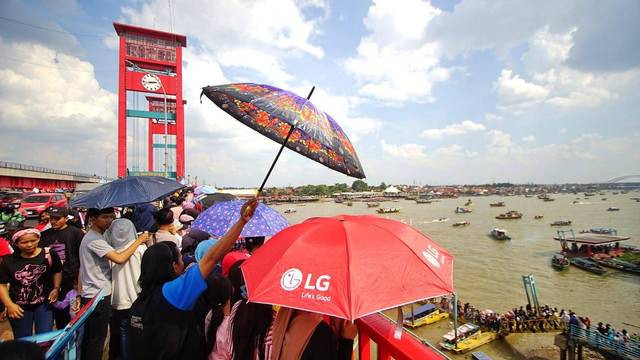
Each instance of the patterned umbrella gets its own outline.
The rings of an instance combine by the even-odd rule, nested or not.
[[[231,201],[221,202],[215,204],[199,215],[192,225],[193,228],[205,231],[215,237],[223,236],[227,231],[239,218],[240,210],[245,201],[241,200],[235,200]],[[256,209],[253,217],[245,226],[240,236],[244,237],[263,236],[271,236],[290,225],[287,221],[279,212],[272,208],[260,203]]]
[[[203,88],[203,92],[210,100],[239,121],[271,139],[301,154],[330,168],[355,178],[364,178],[365,175],[355,150],[345,133],[332,117],[314,106],[309,100],[298,96],[288,91],[267,85],[246,83],[215,86],[210,86]]]

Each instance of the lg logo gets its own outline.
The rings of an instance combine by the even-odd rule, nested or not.
[[[281,286],[284,290],[288,291],[292,291],[298,288],[301,283],[303,279],[303,275],[302,271],[296,268],[291,268],[284,273],[281,278]],[[304,289],[311,290],[326,291],[329,289],[331,276],[327,275],[321,275],[313,282],[313,274],[309,273],[306,278]]]
[[[298,268],[293,268],[288,270],[282,275],[281,280],[281,286],[284,290],[289,291],[295,290],[302,282],[303,274]]]

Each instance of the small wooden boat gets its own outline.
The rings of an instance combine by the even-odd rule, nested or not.
[[[422,326],[434,323],[449,317],[449,313],[446,312],[439,309],[433,304],[427,304],[411,310],[411,313],[405,315],[404,318],[403,324],[412,328],[416,328]]]
[[[476,325],[471,323],[467,323],[457,328],[457,339],[456,336],[456,331],[452,330],[443,336],[442,341],[438,344],[444,349],[458,353],[465,353],[490,342],[498,338],[498,333],[490,331],[484,332]]]
[[[548,202],[555,201],[555,199],[550,197],[546,197],[542,199],[544,200],[542,201]]]
[[[592,261],[582,258],[575,257],[577,258],[571,258],[571,264],[584,270],[591,272],[595,274],[602,275],[608,272],[596,263]]]
[[[620,209],[616,207],[610,207],[606,210],[609,211],[619,211]]]
[[[586,197],[595,196],[595,193],[589,193],[585,192],[584,195]],[[616,194],[615,191],[614,194]]]
[[[536,215],[535,214],[534,219],[539,220],[539,219],[543,219],[544,216],[542,215]]]
[[[368,206],[366,207],[370,208],[379,207],[380,204],[377,202],[369,202],[365,204]]]
[[[465,207],[459,207],[459,206],[453,211],[456,213],[470,213],[473,211]]]
[[[616,236],[617,234],[617,230],[613,228],[592,228],[588,230],[581,230],[580,233],[591,233],[595,234],[612,235]]]
[[[285,210],[284,213],[288,214],[295,213],[298,211],[294,208],[289,208]]]
[[[417,199],[416,202],[418,204],[428,204],[432,203],[432,201],[428,199]]]
[[[511,237],[507,235],[507,231],[505,229],[495,228],[490,233],[493,238],[497,240],[511,240]]]
[[[566,221],[562,220],[560,221],[555,221],[549,225],[553,226],[570,226],[572,222],[569,220]]]
[[[469,223],[471,222],[465,221],[459,221],[461,222],[457,222],[451,225],[454,227],[463,227],[471,224]]]
[[[490,203],[490,207],[504,207],[505,205],[505,203],[501,201],[500,202],[494,203]]]
[[[443,217],[441,218],[435,219],[431,221],[432,223],[445,222],[449,221],[449,218]]]
[[[601,198],[602,201],[606,201],[608,199],[606,198]]]
[[[570,264],[569,259],[568,261],[567,257],[562,254],[554,254],[551,259],[551,265],[557,270],[564,270],[568,268]]]
[[[378,214],[379,213],[381,214],[392,213],[396,213],[400,212],[400,208],[390,207],[386,207],[384,208],[380,208],[376,210]]]
[[[599,265],[615,269],[622,271],[640,274],[640,266],[638,266],[628,262],[615,259],[592,259]]]
[[[517,211],[507,211],[509,212],[502,214],[498,214],[500,215],[496,216],[496,219],[518,219],[522,218],[523,214]]]

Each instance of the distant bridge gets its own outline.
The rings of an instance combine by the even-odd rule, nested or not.
[[[635,179],[640,179],[640,175],[625,175],[627,176],[622,176],[610,179],[611,180],[606,181],[606,183],[615,183],[628,179],[637,178]]]
[[[28,165],[10,162],[0,161],[0,187],[28,189],[37,188],[47,190],[53,190],[59,188],[75,188],[77,183],[97,183],[101,181],[99,176],[75,172]]]

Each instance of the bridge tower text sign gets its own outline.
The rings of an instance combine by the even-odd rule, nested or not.
[[[137,171],[141,173],[166,174],[171,178],[183,178],[185,173],[184,114],[184,104],[182,89],[182,48],[186,46],[186,36],[118,23],[113,23],[114,27],[119,39],[118,136],[118,176],[125,176],[130,167],[127,163],[127,121],[143,120],[147,122],[148,136],[145,140],[147,150],[146,171]],[[132,101],[133,95],[143,94],[146,102],[142,107],[136,107],[138,101]]]

